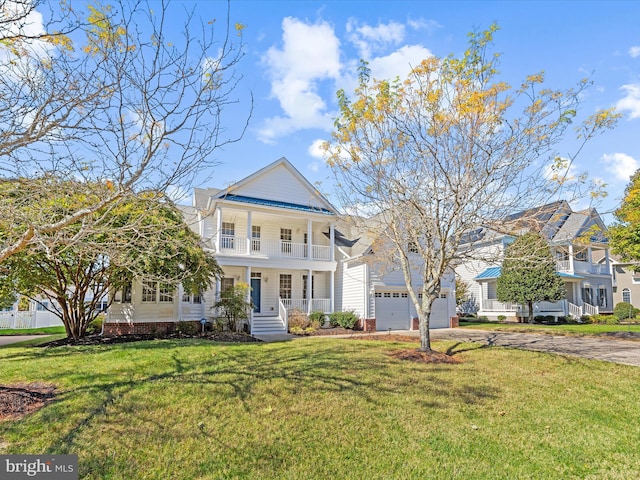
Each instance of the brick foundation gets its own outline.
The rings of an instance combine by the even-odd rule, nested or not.
[[[103,332],[104,336],[115,336],[135,334],[148,334],[152,335],[156,334],[173,333],[176,329],[177,322],[136,322],[134,323],[104,323],[104,328]],[[192,323],[196,328],[196,332],[200,332],[202,327],[199,321],[186,321],[183,323]]]
[[[358,330],[367,332],[376,331],[376,322],[375,318],[372,318],[368,319],[360,319],[356,325]]]
[[[452,316],[450,319],[450,328],[458,328],[459,326],[459,317],[457,316]]]
[[[451,317],[450,318],[450,328],[458,328],[459,326],[459,320],[458,316],[453,316]],[[419,320],[416,316],[412,319],[412,323],[411,330],[418,330],[419,328]]]

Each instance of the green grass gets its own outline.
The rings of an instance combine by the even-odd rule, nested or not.
[[[30,335],[48,335],[65,334],[65,329],[63,325],[58,327],[49,327],[29,329],[0,329],[0,336]]]
[[[56,402],[18,421],[0,423],[0,454],[78,453],[81,479],[110,479],[326,479],[446,478],[451,479],[639,478],[640,472],[640,369],[616,364],[472,344],[435,343],[437,350],[450,350],[463,362],[457,365],[417,364],[395,359],[388,353],[417,345],[368,340],[312,338],[284,343],[258,344],[216,344],[201,340],[164,340],[108,346],[45,349],[10,347],[0,350],[3,383],[36,381],[56,384],[60,392]]]
[[[460,322],[460,327],[465,328],[488,330],[512,332],[527,332],[566,335],[587,336],[600,335],[605,333],[626,332],[640,332],[640,324],[618,325],[592,324],[571,324],[547,325],[520,323],[513,323],[509,324],[493,322]]]

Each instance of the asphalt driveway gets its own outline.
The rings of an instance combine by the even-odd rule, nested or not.
[[[431,330],[431,338],[435,340],[457,340],[465,342],[475,342],[491,346],[499,346],[581,357],[640,367],[640,342],[634,341],[588,337],[562,336],[528,333],[501,332],[454,328]]]

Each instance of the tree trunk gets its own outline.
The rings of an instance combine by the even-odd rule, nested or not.
[[[420,351],[431,352],[430,338],[429,329],[429,314],[419,314],[419,325],[420,347]]]
[[[534,318],[533,303],[532,301],[528,301],[529,315],[528,322],[529,324],[533,324],[534,322]]]

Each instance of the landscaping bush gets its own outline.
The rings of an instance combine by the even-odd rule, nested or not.
[[[96,335],[102,332],[102,325],[104,321],[104,316],[103,314],[99,314],[87,327],[86,332],[89,335]]]
[[[309,326],[317,330],[317,329],[321,328],[324,324],[326,319],[326,316],[324,312],[320,311],[313,311],[309,316]]]
[[[640,309],[636,308],[631,304],[626,302],[621,302],[616,304],[614,308],[614,315],[617,319],[622,320],[635,320],[639,312],[640,314]]]
[[[618,318],[614,315],[606,315],[599,314],[595,315],[592,315],[590,318],[592,323],[599,324],[603,324],[610,325],[619,324],[620,322]]]
[[[176,325],[176,332],[181,335],[186,335],[188,336],[193,335],[197,332],[197,328],[195,324],[192,322],[179,321]]]
[[[295,333],[291,330],[298,328],[302,330],[309,326],[309,319],[307,315],[303,312],[297,309],[292,310],[287,313],[289,329],[290,333]]]
[[[589,315],[582,315],[580,318],[580,323],[591,324],[592,322],[591,316]]]
[[[342,312],[335,312],[331,313],[329,317],[330,324],[333,328],[339,326],[346,329],[351,329],[355,326],[359,319],[354,311],[346,311]]]
[[[507,320],[505,319],[508,318],[504,315],[498,315],[497,319],[498,319],[499,322],[503,322]]]

